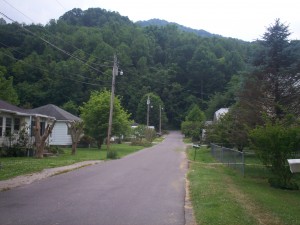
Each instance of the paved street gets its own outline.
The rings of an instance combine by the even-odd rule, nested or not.
[[[51,177],[25,186],[0,193],[0,225],[12,224],[37,225],[78,225],[102,225],[184,225],[185,174],[187,169],[182,138],[180,132],[171,132],[162,143],[128,156],[119,160],[114,160],[80,169],[67,173]]]

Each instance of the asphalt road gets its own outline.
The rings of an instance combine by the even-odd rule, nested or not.
[[[67,173],[58,175],[17,188],[0,193],[0,225],[6,225],[10,224],[15,225],[21,224],[28,225],[56,225],[60,224],[67,225],[144,225],[185,225],[184,210],[185,186],[185,175],[187,168],[182,137],[179,132],[171,132],[162,143],[138,152],[119,160],[114,160],[80,169]]]

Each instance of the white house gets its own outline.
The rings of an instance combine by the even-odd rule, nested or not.
[[[48,142],[51,145],[61,145],[63,146],[72,144],[70,134],[66,122],[69,121],[76,121],[81,119],[54,105],[48,105],[33,109],[23,109],[16,106],[10,104],[0,99],[0,146],[7,145],[12,141],[8,138],[9,136],[18,137],[19,131],[24,127],[30,137],[30,142],[33,142],[33,135],[32,128],[34,124],[34,117],[39,116],[41,120],[41,129],[43,130],[51,120],[55,119],[56,123],[50,136]]]
[[[214,113],[214,117],[213,121],[216,122],[222,117],[229,112],[229,108],[221,108]]]
[[[48,104],[48,105],[43,106],[30,110],[31,112],[46,115],[50,117],[56,118],[56,122],[51,134],[49,138],[49,144],[52,145],[59,145],[61,146],[72,145],[71,135],[67,125],[68,120],[69,121],[77,121],[81,120],[80,118],[52,104]]]

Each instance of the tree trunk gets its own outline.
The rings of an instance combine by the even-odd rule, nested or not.
[[[35,125],[33,131],[34,131],[36,150],[36,158],[43,158],[43,154],[46,143],[46,141],[48,137],[51,133],[54,126],[56,122],[56,120],[54,120],[52,124],[48,124],[46,128],[45,127],[45,132],[44,132],[41,137],[40,130],[41,130],[40,123],[40,118],[38,117],[36,117],[36,120]]]
[[[73,142],[72,145],[72,155],[75,155],[76,153],[77,146],[77,142]]]
[[[71,131],[72,146],[72,150],[71,154],[74,155],[76,154],[76,150],[78,142],[79,142],[80,138],[82,135],[84,127],[84,123],[81,121],[68,121],[66,123],[68,127]]]
[[[36,147],[37,149],[36,154],[36,158],[43,158],[43,154],[45,146],[45,143],[39,142],[41,143],[36,143]]]
[[[101,136],[99,136],[98,143],[98,149],[101,149],[103,141],[103,137]]]

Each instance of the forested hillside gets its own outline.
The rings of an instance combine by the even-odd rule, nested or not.
[[[174,25],[178,27],[178,29],[183,31],[197,34],[199,36],[206,37],[221,36],[219,35],[212,34],[202,29],[200,30],[193,29],[179,24],[173,22],[169,22],[164,20],[158,19],[149,19],[151,20],[143,21],[137,21],[136,23],[141,26],[143,27],[152,26],[157,26],[162,27],[160,26]]]
[[[0,78],[7,80],[12,79],[14,89],[18,96],[19,105],[23,107],[36,107],[50,103],[60,106],[75,108],[88,100],[92,90],[111,89],[113,56],[116,52],[119,63],[119,69],[123,69],[124,75],[116,77],[116,94],[122,97],[122,106],[132,114],[132,119],[136,119],[137,108],[144,95],[151,92],[157,94],[162,99],[167,117],[170,125],[178,127],[190,107],[195,103],[201,106],[202,110],[207,110],[208,117],[212,117],[211,113],[215,108],[229,106],[234,100],[230,92],[236,88],[241,74],[248,68],[248,64],[255,52],[255,43],[249,43],[234,39],[218,37],[201,37],[195,34],[179,30],[175,25],[142,27],[132,22],[127,18],[115,12],[111,12],[97,8],[85,10],[75,9],[66,13],[57,20],[51,20],[46,26],[38,25],[21,25],[16,23],[0,25]]]

